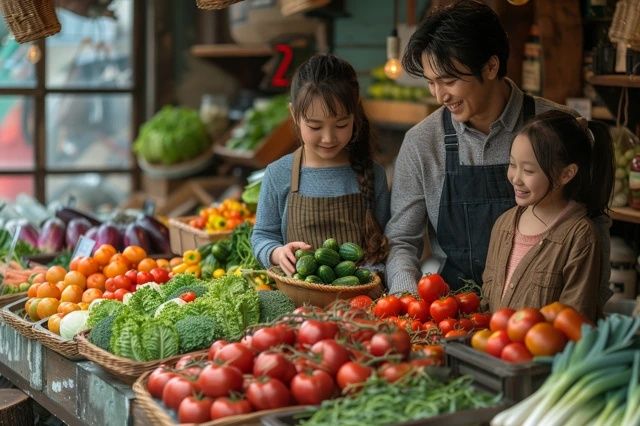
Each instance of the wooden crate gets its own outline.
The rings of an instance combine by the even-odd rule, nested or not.
[[[198,229],[189,225],[188,222],[198,216],[186,216],[188,217],[169,218],[170,243],[172,252],[180,256],[184,251],[196,249],[201,246],[209,243],[215,241],[229,237],[233,231],[223,231],[212,233],[208,233],[204,230]]]

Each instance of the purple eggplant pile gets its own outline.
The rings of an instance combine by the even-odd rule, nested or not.
[[[63,207],[57,211],[55,217],[47,219],[39,230],[25,220],[17,220],[7,226],[7,230],[13,232],[20,225],[20,238],[45,253],[55,253],[66,249],[72,251],[80,238],[83,235],[96,241],[96,247],[105,244],[111,244],[119,251],[130,245],[137,245],[145,249],[148,254],[165,254],[171,252],[169,242],[169,232],[166,226],[152,216],[140,215],[135,217],[123,215],[117,216],[112,220],[102,222],[88,214],[69,207]]]

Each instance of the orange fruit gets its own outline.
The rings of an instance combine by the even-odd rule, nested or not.
[[[77,270],[86,277],[98,272],[99,266],[100,266],[97,261],[90,257],[80,257],[78,261]]]
[[[58,313],[55,314],[50,316],[47,325],[48,330],[56,334],[60,334],[60,322],[64,314]]]
[[[37,305],[36,311],[38,316],[38,318],[42,319],[50,316],[56,313],[60,302],[56,298],[48,297],[41,300]]]
[[[77,271],[77,269],[79,260],[78,256],[70,261],[69,268],[70,271]]]
[[[66,286],[74,285],[82,288],[86,288],[86,277],[81,272],[77,271],[69,271],[64,278],[64,282]]]
[[[129,268],[130,264],[130,263],[128,259],[121,253],[115,253],[110,259],[109,263],[119,262],[122,263],[126,264]]]
[[[44,299],[38,298],[34,298],[29,300],[25,306],[25,309],[27,313],[28,313],[31,320],[35,321],[39,319],[37,312],[37,308],[38,304]]]
[[[89,306],[89,303],[83,302],[81,302],[77,304],[79,306],[81,310],[88,310]]]
[[[64,267],[59,265],[55,265],[50,267],[45,274],[45,278],[47,282],[52,283],[56,283],[63,280],[65,275],[67,272]]]
[[[116,249],[111,246],[107,245],[103,245],[95,251],[93,255],[93,258],[96,263],[101,266],[107,265],[114,254],[116,254]]]
[[[41,283],[35,283],[31,285],[28,290],[27,295],[30,298],[36,297],[37,295],[37,289],[40,284]]]
[[[102,290],[104,290],[105,286],[106,276],[103,274],[98,272],[90,275],[87,277],[86,284],[87,288],[94,288]]]
[[[142,260],[147,257],[147,253],[142,247],[134,245],[126,247],[123,251],[123,255],[129,262],[132,265],[138,264]]]
[[[102,297],[103,292],[99,289],[94,288],[90,289],[86,289],[82,295],[82,302],[85,303],[89,304],[94,300]]]
[[[65,281],[60,281],[54,285],[58,288],[61,293],[67,286],[64,282]]]
[[[170,267],[174,267],[182,263],[183,261],[182,257],[174,257],[169,261],[169,265]]]
[[[156,263],[158,267],[165,269],[170,269],[170,264],[168,260],[163,258],[158,258],[160,259],[156,259]]]
[[[35,295],[39,298],[53,298],[58,299],[60,296],[60,291],[56,285],[49,282],[40,284]]]
[[[32,280],[30,281],[33,283],[41,283],[46,281],[45,273],[39,273],[34,275]]]
[[[63,289],[60,299],[63,302],[68,302],[77,303],[82,300],[82,296],[84,289],[76,285],[70,285]]]
[[[102,273],[108,278],[113,278],[119,275],[123,275],[129,268],[127,264],[121,261],[115,261],[111,262],[104,267]]]
[[[80,310],[80,306],[76,303],[68,301],[62,301],[59,305],[57,311],[57,313],[62,314],[66,314],[73,311]]]
[[[138,263],[137,268],[139,272],[149,272],[154,268],[158,266],[155,260],[150,258],[144,258]]]

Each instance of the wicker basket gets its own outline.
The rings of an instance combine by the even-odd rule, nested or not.
[[[295,279],[284,276],[280,268],[272,267],[266,272],[276,283],[277,288],[291,298],[298,307],[304,304],[309,304],[321,307],[325,307],[337,299],[348,299],[360,295],[369,295],[373,298],[377,298],[382,292],[381,280],[378,274],[373,273],[373,278],[371,282],[367,284],[352,286],[339,286],[324,284],[309,283],[305,281]]]
[[[208,10],[223,9],[242,0],[196,0],[197,6],[202,9]]]
[[[31,339],[34,338],[33,329],[34,322],[24,318],[25,313],[24,310],[24,305],[28,298],[26,297],[17,300],[7,305],[0,310],[0,317],[4,322],[12,327],[22,335],[27,338]]]
[[[330,0],[281,0],[281,4],[280,7],[282,15],[287,16],[292,15],[296,13],[301,13],[309,11],[318,8],[323,7],[330,3]]]
[[[27,297],[27,292],[19,292],[21,293],[8,294],[1,296],[0,297],[0,307],[5,306],[19,299],[23,299],[23,298]]]
[[[635,50],[640,50],[640,0],[619,0],[616,6],[611,25],[608,34],[611,41],[615,43],[623,43]]]
[[[138,377],[144,373],[154,369],[158,366],[178,359],[187,354],[182,354],[164,359],[142,362],[118,356],[104,350],[88,341],[87,337],[89,330],[76,335],[75,340],[77,341],[79,354],[98,364],[105,370],[114,375],[127,384],[132,384]],[[189,353],[192,354],[198,354],[204,351]]]
[[[192,250],[208,243],[226,238],[232,234],[232,231],[222,231],[213,233],[209,233],[203,230],[198,229],[188,225],[188,221],[198,216],[187,216],[189,217],[169,218],[170,244],[172,252],[179,255],[188,250]]]
[[[171,415],[169,411],[161,405],[159,401],[155,400],[147,390],[147,382],[150,372],[147,372],[138,378],[133,385],[133,391],[136,397],[135,402],[145,414],[146,420],[155,426],[174,426],[178,423]],[[259,411],[244,415],[237,415],[203,423],[199,423],[198,426],[258,426],[262,425],[261,418],[266,415],[297,411],[306,411],[310,408],[307,406],[299,406],[295,407],[286,407]]]
[[[47,326],[48,318],[36,323],[32,329],[33,338],[48,348],[70,360],[76,361],[85,359],[85,357],[80,354],[78,350],[78,343],[74,340],[65,340],[60,336],[48,330]]]
[[[57,18],[53,2],[52,0],[2,0],[0,3],[0,12],[2,13],[9,28],[13,34],[17,42],[22,43],[37,40],[57,33],[61,30],[61,26]]]

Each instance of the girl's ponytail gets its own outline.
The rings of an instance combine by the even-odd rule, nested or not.
[[[585,130],[592,145],[591,154],[590,177],[589,188],[586,188],[585,194],[586,206],[590,217],[595,217],[605,214],[609,203],[613,187],[615,165],[614,162],[614,153],[612,139],[607,125],[603,123],[595,121],[589,121],[588,126]]]

